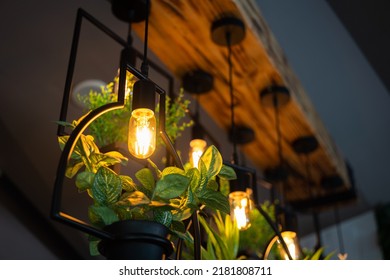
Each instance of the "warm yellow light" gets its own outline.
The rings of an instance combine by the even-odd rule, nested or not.
[[[286,245],[293,260],[295,260],[299,259],[300,255],[300,251],[298,241],[297,235],[295,232],[291,231],[282,231],[281,234]],[[279,240],[278,241],[278,247],[282,258],[286,260],[290,260],[287,254]]]
[[[128,147],[129,151],[134,157],[138,158],[143,159],[147,158],[151,156],[155,150],[156,146],[156,119],[153,111],[149,109],[141,108],[133,111],[129,122],[128,137]]]
[[[190,143],[190,161],[193,167],[198,167],[199,160],[201,156],[205,150],[207,145],[207,143],[205,140],[201,139],[192,139]]]
[[[249,228],[251,224],[250,223],[250,218],[249,214],[250,210],[249,208],[250,206],[250,202],[247,193],[242,191],[236,191],[229,194],[229,199],[231,212],[230,213],[231,217],[236,220],[238,229],[241,230],[245,230]]]

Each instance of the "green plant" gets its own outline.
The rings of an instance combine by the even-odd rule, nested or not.
[[[235,221],[232,221],[231,216],[216,210],[218,211],[209,211],[207,217],[199,216],[199,221],[207,235],[206,247],[201,246],[202,258],[204,260],[232,260],[237,259],[239,244],[239,231]],[[194,249],[194,244],[193,237],[190,235],[190,239],[186,241],[187,251],[184,255],[184,257],[189,259]]]
[[[269,240],[273,237],[275,233],[264,217],[256,207],[250,212],[250,216],[251,226],[246,230],[240,232],[240,251],[245,253],[248,257],[261,258]],[[259,205],[270,217],[271,219],[275,220],[274,213],[274,205],[268,201],[264,201],[263,203]]]
[[[324,256],[323,255],[325,247],[320,247],[320,248],[314,251],[305,249],[303,249],[303,260],[329,260],[335,253],[334,251]]]
[[[161,170],[148,158],[148,166],[135,172],[134,179],[130,176],[117,174],[109,167],[115,164],[126,164],[128,159],[118,152],[114,151],[103,153],[99,150],[92,135],[81,135],[67,165],[66,176],[70,178],[75,176],[75,184],[80,192],[87,192],[92,199],[92,204],[89,208],[88,213],[91,223],[97,227],[101,228],[121,220],[135,219],[150,220],[161,223],[170,229],[172,234],[184,238],[188,238],[183,221],[189,218],[194,212],[206,207],[229,214],[229,203],[227,197],[220,192],[216,177],[226,180],[235,179],[235,174],[233,169],[223,164],[222,156],[215,146],[209,146],[200,159],[198,168],[181,169],[176,167],[167,167]],[[63,148],[69,136],[60,136],[58,140],[61,148]],[[91,254],[97,254],[96,246],[97,240],[91,239]],[[78,122],[76,121],[68,126],[75,127]]]
[[[106,113],[94,121],[89,127],[89,132],[94,138],[97,144],[101,147],[109,146],[110,144],[127,141],[127,125],[131,115],[132,93],[132,89],[136,79],[133,75],[127,72],[127,93],[125,99],[125,105],[123,109],[114,110]],[[166,132],[171,141],[175,141],[185,129],[193,125],[193,121],[184,119],[187,115],[190,101],[184,98],[184,90],[180,89],[179,95],[172,100],[168,95],[166,98]],[[93,110],[106,104],[116,102],[117,100],[117,95],[115,92],[115,86],[118,81],[117,76],[113,81],[100,88],[100,91],[91,90],[88,95],[84,96],[79,94],[77,96],[78,100],[85,106],[87,110]],[[162,141],[158,139],[158,145],[163,145]],[[158,104],[155,112],[159,111]]]

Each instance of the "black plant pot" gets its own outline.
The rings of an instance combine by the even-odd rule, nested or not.
[[[169,233],[169,229],[163,225],[152,221],[134,220],[127,220],[123,221],[119,221],[105,227],[104,230],[112,234],[113,239],[109,239],[103,240],[99,243],[98,248],[99,252],[105,257],[110,260],[159,260],[168,258],[171,254],[173,250],[172,242],[167,239]]]

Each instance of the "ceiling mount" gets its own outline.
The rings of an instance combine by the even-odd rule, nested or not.
[[[253,141],[255,137],[255,135],[254,130],[246,126],[242,125],[237,125],[239,126],[235,126],[233,130],[232,127],[229,132],[229,141],[233,143],[239,144],[247,144]]]
[[[289,175],[287,170],[285,167],[281,166],[276,166],[278,167],[270,168],[269,168],[264,171],[264,175],[267,181],[269,181],[273,183],[287,181],[288,175]]]
[[[322,178],[321,182],[321,186],[323,189],[330,190],[335,190],[341,188],[344,184],[344,182],[342,178],[338,175],[332,175],[334,176],[329,176]]]
[[[263,105],[267,107],[272,107],[276,106],[280,107],[284,106],[289,103],[290,99],[290,93],[287,87],[286,87],[282,85],[274,85],[276,84],[268,86],[267,87],[260,91],[260,98],[262,102]]]
[[[111,10],[114,15],[119,19],[128,23],[142,22],[146,19],[146,15],[151,12],[150,11],[151,4],[149,4],[149,9],[146,13],[147,7],[147,0],[134,0],[130,1],[126,0],[111,0]]]
[[[244,22],[236,17],[230,16],[226,16],[213,22],[211,29],[211,36],[214,43],[221,46],[225,46],[229,45],[231,46],[240,43],[244,39],[245,35],[245,26]],[[228,41],[228,35],[230,36]]]
[[[213,87],[213,77],[211,74],[199,69],[185,73],[182,79],[182,82],[184,90],[192,94],[204,94],[209,92]]]
[[[313,152],[317,149],[319,145],[317,140],[314,136],[310,135],[308,136],[304,136],[297,139],[292,143],[292,147],[294,151],[298,154],[303,154],[307,155]]]

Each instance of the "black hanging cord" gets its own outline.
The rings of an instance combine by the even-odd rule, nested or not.
[[[336,206],[334,210],[335,217],[336,221],[337,231],[338,240],[339,240],[340,253],[343,254],[345,253],[344,243],[343,240],[343,236],[341,231],[340,222],[340,218],[338,206]]]
[[[132,45],[133,41],[132,34],[132,26],[130,21],[128,28],[127,41],[127,47],[133,46]]]
[[[226,34],[226,41],[228,50],[228,54],[227,58],[228,62],[229,74],[228,72],[229,78],[229,90],[231,102],[230,106],[231,112],[231,137],[233,144],[233,148],[232,163],[234,164],[238,164],[238,155],[237,151],[236,134],[235,120],[234,109],[234,104],[233,83],[233,73],[231,57],[232,56],[231,45],[231,33],[228,31]]]
[[[311,186],[312,176],[310,166],[309,154],[308,156],[306,153],[305,158],[306,175],[307,179],[307,190],[309,195],[310,203],[310,204],[309,208],[312,214],[313,218],[314,227],[316,235],[317,242],[314,249],[317,250],[321,248],[322,247],[321,236],[320,224],[318,212],[314,209],[314,197],[313,192]]]
[[[284,169],[284,161],[282,149],[281,136],[280,120],[279,115],[279,104],[277,94],[274,90],[272,93],[272,97],[274,109],[275,127],[276,128],[277,144],[278,153],[279,165],[278,172],[284,172],[283,167]],[[275,218],[277,223],[279,224],[279,223],[283,225],[281,221],[280,222],[279,212],[276,206],[274,210],[275,212]],[[283,179],[281,185],[282,199],[284,200],[284,184]],[[275,189],[274,187],[272,188],[273,192],[273,199],[275,199]],[[284,201],[280,202],[280,207],[283,207]],[[279,178],[283,176],[283,174],[279,174]],[[272,202],[275,204],[275,201]]]
[[[148,45],[148,30],[149,14],[150,0],[147,0],[146,3],[146,9],[145,26],[144,45],[144,52],[143,61],[141,67],[141,72],[146,76],[148,76],[148,71],[149,69],[147,57]]]

